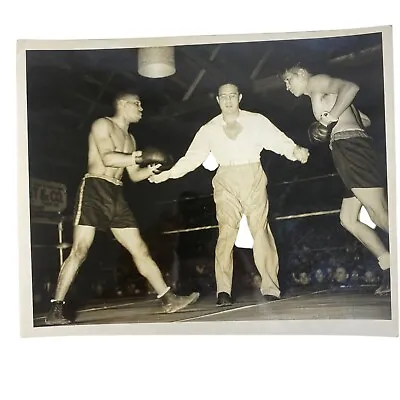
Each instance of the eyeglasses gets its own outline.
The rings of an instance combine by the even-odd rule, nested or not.
[[[132,101],[126,100],[126,103],[136,105],[137,107],[141,107],[141,102],[138,100]]]
[[[235,99],[239,97],[239,94],[237,93],[232,93],[230,94],[224,94],[217,96],[220,98],[218,99],[224,100],[231,99]]]

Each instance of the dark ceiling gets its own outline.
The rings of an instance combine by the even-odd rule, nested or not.
[[[176,46],[175,52],[177,72],[172,76],[160,79],[151,79],[140,76],[137,71],[137,49],[71,50],[33,50],[27,51],[27,84],[30,175],[45,179],[56,180],[71,185],[77,182],[86,168],[87,138],[90,125],[97,117],[112,114],[111,104],[114,95],[121,90],[132,89],[141,95],[144,111],[143,118],[139,124],[131,126],[131,130],[136,136],[139,147],[150,144],[163,148],[177,158],[182,155],[199,127],[220,111],[214,97],[218,86],[226,81],[232,81],[238,84],[243,93],[242,108],[263,113],[298,143],[307,145],[306,128],[313,120],[309,101],[305,97],[298,99],[286,92],[279,75],[286,68],[299,62],[316,72],[330,73],[357,82],[362,87],[356,99],[357,106],[381,124],[375,134],[384,141],[382,126],[384,97],[381,34],[376,34],[314,39]],[[289,172],[286,176],[282,167],[273,179],[284,179],[291,175],[289,163],[284,164]],[[309,176],[319,175],[311,166],[307,171]]]

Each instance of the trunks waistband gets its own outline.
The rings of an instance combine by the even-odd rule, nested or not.
[[[123,186],[123,182],[120,180],[115,178],[102,175],[97,175],[93,174],[87,173],[84,175],[84,179],[89,178],[96,178],[105,180],[115,185],[122,186]]]
[[[337,140],[353,138],[357,137],[370,138],[370,137],[364,130],[358,129],[349,129],[351,130],[340,131],[336,132],[331,135],[329,147],[332,149],[332,143]]]

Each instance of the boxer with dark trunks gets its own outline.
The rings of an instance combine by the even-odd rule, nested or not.
[[[59,275],[54,298],[51,303],[51,308],[45,319],[47,325],[69,324],[71,322],[63,314],[64,299],[80,267],[83,263],[92,244],[96,230],[111,230],[117,241],[129,251],[138,270],[150,283],[161,300],[164,311],[168,313],[173,313],[197,301],[200,293],[193,293],[188,296],[176,296],[166,284],[158,267],[149,254],[148,249],[140,234],[136,220],[123,196],[122,176],[125,168],[132,182],[139,182],[147,179],[157,173],[161,164],[152,164],[145,167],[140,167],[142,152],[136,150],[135,138],[128,131],[129,125],[140,121],[143,109],[139,98],[136,94],[124,93],[117,96],[114,103],[115,111],[114,116],[97,119],[93,124],[89,136],[88,169],[79,186],[75,204],[73,242],[71,251],[61,268]]]
[[[370,119],[353,105],[353,101],[359,90],[358,84],[324,74],[313,75],[306,69],[298,66],[294,66],[283,73],[282,78],[286,84],[287,90],[297,97],[305,95],[310,97],[313,113],[317,121],[313,123],[309,130],[310,140],[316,142],[329,142],[334,164],[346,188],[341,208],[340,219],[342,226],[358,239],[377,259],[383,275],[382,283],[375,293],[380,295],[390,293],[390,253],[375,231],[359,221],[359,215],[362,205],[366,209],[372,221],[385,232],[389,233],[388,207],[385,189],[385,181],[379,171],[378,162],[371,137],[367,134],[366,129],[371,123]]]

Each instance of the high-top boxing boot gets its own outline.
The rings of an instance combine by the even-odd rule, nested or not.
[[[64,302],[62,301],[58,301],[52,300],[52,304],[50,310],[45,318],[45,324],[48,325],[64,325],[69,324],[72,322],[71,321],[64,317],[63,314],[63,310]]]
[[[198,292],[194,292],[187,296],[177,296],[170,290],[161,297],[163,305],[162,306],[166,313],[173,313],[178,311],[197,301],[200,295]]]
[[[382,271],[382,280],[381,284],[375,292],[376,295],[383,295],[388,294],[391,292],[390,277],[390,269],[387,269]]]

